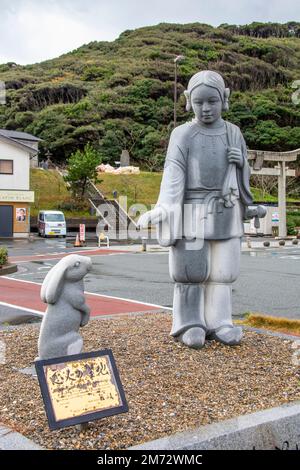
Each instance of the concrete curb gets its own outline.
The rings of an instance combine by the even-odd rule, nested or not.
[[[292,335],[275,331],[260,328],[252,327],[244,325],[239,325],[246,331],[251,331],[255,332],[259,334],[264,334],[270,336],[276,337],[280,337],[280,338],[292,341],[300,341],[300,337],[295,335]]]
[[[295,249],[300,247],[300,244],[294,244],[293,241],[295,239],[279,239],[281,238],[275,239],[267,239],[259,240],[256,238],[252,238],[248,239],[246,238],[242,243],[242,251],[249,251],[257,249],[281,249],[285,247],[291,247],[295,248]],[[270,244],[269,246],[265,246],[263,242],[269,242]],[[284,241],[284,245],[282,245],[278,244],[283,240]],[[299,239],[298,242],[300,242]]]
[[[300,421],[300,400],[292,403],[246,415],[221,422],[208,425],[202,426],[192,431],[188,431],[145,443],[137,446],[131,447],[130,450],[250,450],[255,449],[259,450],[284,449],[300,449],[300,437],[299,433]]]
[[[11,274],[12,274],[18,271],[18,266],[13,264],[9,264],[5,266],[0,268],[0,276],[5,276]]]
[[[0,450],[43,450],[43,448],[21,434],[12,430],[5,426],[0,425]]]

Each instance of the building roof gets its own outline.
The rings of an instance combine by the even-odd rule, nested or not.
[[[3,134],[2,135],[2,130],[0,130],[0,140],[15,146],[33,155],[33,156],[37,154],[38,152],[38,151],[29,145],[26,145],[22,142],[20,140],[11,138]]]
[[[43,140],[26,132],[13,131],[13,130],[0,129],[0,134],[1,134],[9,138],[16,140],[27,140],[33,142],[38,142]]]

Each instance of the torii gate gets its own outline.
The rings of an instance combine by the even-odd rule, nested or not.
[[[287,233],[286,228],[286,176],[296,176],[296,171],[288,169],[286,165],[287,162],[296,161],[298,156],[300,153],[300,148],[295,150],[284,152],[263,151],[257,150],[247,150],[249,161],[250,159],[251,174],[254,174],[270,176],[278,176],[278,196],[279,218],[279,237],[286,237]],[[278,162],[278,165],[272,168],[264,168],[263,165],[264,161]]]

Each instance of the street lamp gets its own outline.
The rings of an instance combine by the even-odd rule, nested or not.
[[[177,121],[177,69],[178,65],[177,64],[183,60],[184,60],[185,56],[181,55],[178,55],[178,56],[174,58],[174,68],[175,66],[174,73],[174,128],[176,127]]]

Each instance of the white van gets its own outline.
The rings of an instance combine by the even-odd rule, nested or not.
[[[44,211],[40,211],[38,217],[38,232],[39,236],[45,237],[50,236],[59,236],[66,237],[66,224],[65,217],[63,212],[57,211],[46,210]]]

